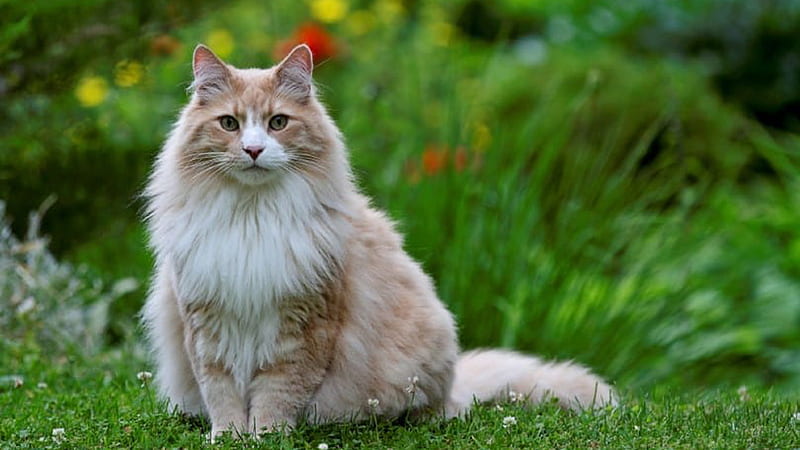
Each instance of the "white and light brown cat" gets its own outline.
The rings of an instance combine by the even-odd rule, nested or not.
[[[224,63],[203,45],[195,49],[193,94],[158,157],[146,191],[148,202],[147,219],[156,261],[154,281],[143,315],[157,363],[156,380],[161,393],[180,411],[210,418],[212,438],[229,429],[238,432],[270,432],[306,419],[313,423],[364,419],[372,413],[393,418],[405,413],[455,416],[464,413],[474,402],[503,398],[511,390],[535,402],[551,396],[566,408],[586,408],[615,402],[610,386],[583,367],[569,363],[545,363],[536,358],[499,350],[459,353],[454,319],[437,297],[430,279],[402,248],[402,240],[385,214],[372,208],[356,187],[340,133],[316,97],[312,77],[312,53],[304,44],[271,69],[238,69]]]

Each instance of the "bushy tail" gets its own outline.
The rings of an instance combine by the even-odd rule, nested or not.
[[[454,380],[446,410],[448,418],[465,414],[475,401],[482,403],[496,401],[522,401],[530,403],[537,403],[551,399],[557,399],[558,404],[566,409],[578,410],[596,408],[616,403],[615,394],[609,385],[601,378],[593,374],[585,367],[569,362],[545,362],[535,357],[502,350],[479,350],[462,354],[456,364]]]

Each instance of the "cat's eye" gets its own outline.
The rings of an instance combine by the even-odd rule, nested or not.
[[[219,118],[220,125],[224,130],[229,131],[235,131],[239,129],[239,124],[237,120],[233,117],[229,115],[227,115]]]
[[[289,118],[285,115],[279,114],[270,118],[269,123],[269,128],[276,131],[281,130],[286,127]]]

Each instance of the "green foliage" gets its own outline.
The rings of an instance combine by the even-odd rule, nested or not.
[[[0,36],[0,144],[0,198],[6,199],[9,214],[16,219],[24,218],[29,209],[55,192],[59,199],[45,220],[44,229],[55,237],[53,247],[60,254],[81,242],[87,234],[105,228],[97,217],[118,218],[117,228],[136,219],[131,207],[150,159],[167,128],[162,125],[154,135],[152,122],[144,123],[143,117],[154,115],[168,121],[173,111],[157,99],[149,103],[127,101],[124,92],[107,100],[119,104],[114,113],[81,108],[73,95],[73,88],[80,77],[99,76],[102,82],[111,77],[119,82],[120,62],[161,54],[169,49],[156,46],[158,37],[207,10],[203,2],[150,0],[133,2],[98,0],[77,2],[59,0],[42,2],[0,2],[0,16],[4,22]],[[21,232],[23,226],[14,220],[14,231]],[[101,185],[105,195],[97,195]]]
[[[460,14],[458,21],[464,32],[473,37],[492,40],[501,37],[532,37],[556,44],[566,42],[586,48],[613,45],[633,53],[667,58],[702,66],[719,93],[728,100],[739,105],[762,122],[778,128],[800,131],[797,114],[800,103],[800,85],[796,81],[800,56],[800,5],[794,0],[746,1],[714,0],[681,0],[662,2],[647,0],[601,0],[597,1],[569,0],[526,1],[522,0],[456,0],[451,7]]]
[[[378,207],[388,210],[406,236],[406,247],[436,280],[440,294],[458,318],[464,348],[500,345],[586,363],[627,389],[645,389],[662,384],[682,387],[756,385],[793,393],[800,385],[800,326],[800,220],[797,195],[799,138],[794,134],[769,133],[716,93],[705,62],[686,64],[660,56],[664,50],[625,47],[653,24],[641,18],[678,8],[688,17],[713,13],[687,1],[647,10],[640,1],[620,10],[615,27],[603,31],[596,7],[586,2],[499,2],[494,13],[534,17],[530,25],[539,35],[525,37],[522,28],[507,31],[509,38],[487,43],[464,36],[452,23],[468,9],[463,2],[416,2],[398,10],[396,2],[351,3],[350,15],[325,27],[337,50],[314,70],[320,91],[345,135],[359,182]],[[74,57],[75,69],[54,68],[54,73],[69,72],[69,80],[49,90],[17,90],[3,100],[0,146],[0,198],[6,198],[19,236],[20,218],[52,192],[59,198],[41,226],[59,257],[90,264],[80,272],[40,271],[57,286],[79,286],[66,297],[52,296],[52,317],[71,317],[58,308],[103,311],[107,318],[91,330],[94,342],[117,343],[131,337],[144,289],[120,298],[86,280],[135,278],[145,287],[151,263],[137,217],[137,195],[154,154],[186,96],[192,47],[201,40],[226,51],[225,59],[241,66],[267,66],[281,55],[282,42],[310,15],[308,5],[241,1],[186,24],[155,13],[145,23],[170,23],[142,40],[130,38],[131,14],[123,14],[121,33],[134,43],[115,52]],[[50,16],[31,15],[15,4],[14,26],[0,32],[0,46],[22,49],[18,62],[42,60],[28,45],[62,3],[55,2]],[[15,315],[22,298],[2,315],[5,346],[43,349],[53,328],[39,315],[28,324]],[[90,24],[110,4],[100,1],[84,5],[91,13],[64,20],[74,30]],[[159,53],[147,55],[142,49],[164,35]],[[50,267],[70,267],[48,256]],[[565,26],[573,26],[573,38],[565,39]],[[66,344],[86,337],[60,338]]]

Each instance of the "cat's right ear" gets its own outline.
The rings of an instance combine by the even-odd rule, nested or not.
[[[195,94],[202,100],[207,100],[211,97],[229,88],[230,72],[226,64],[222,61],[206,46],[200,44],[195,48],[193,56],[193,66],[194,80],[191,87]]]

